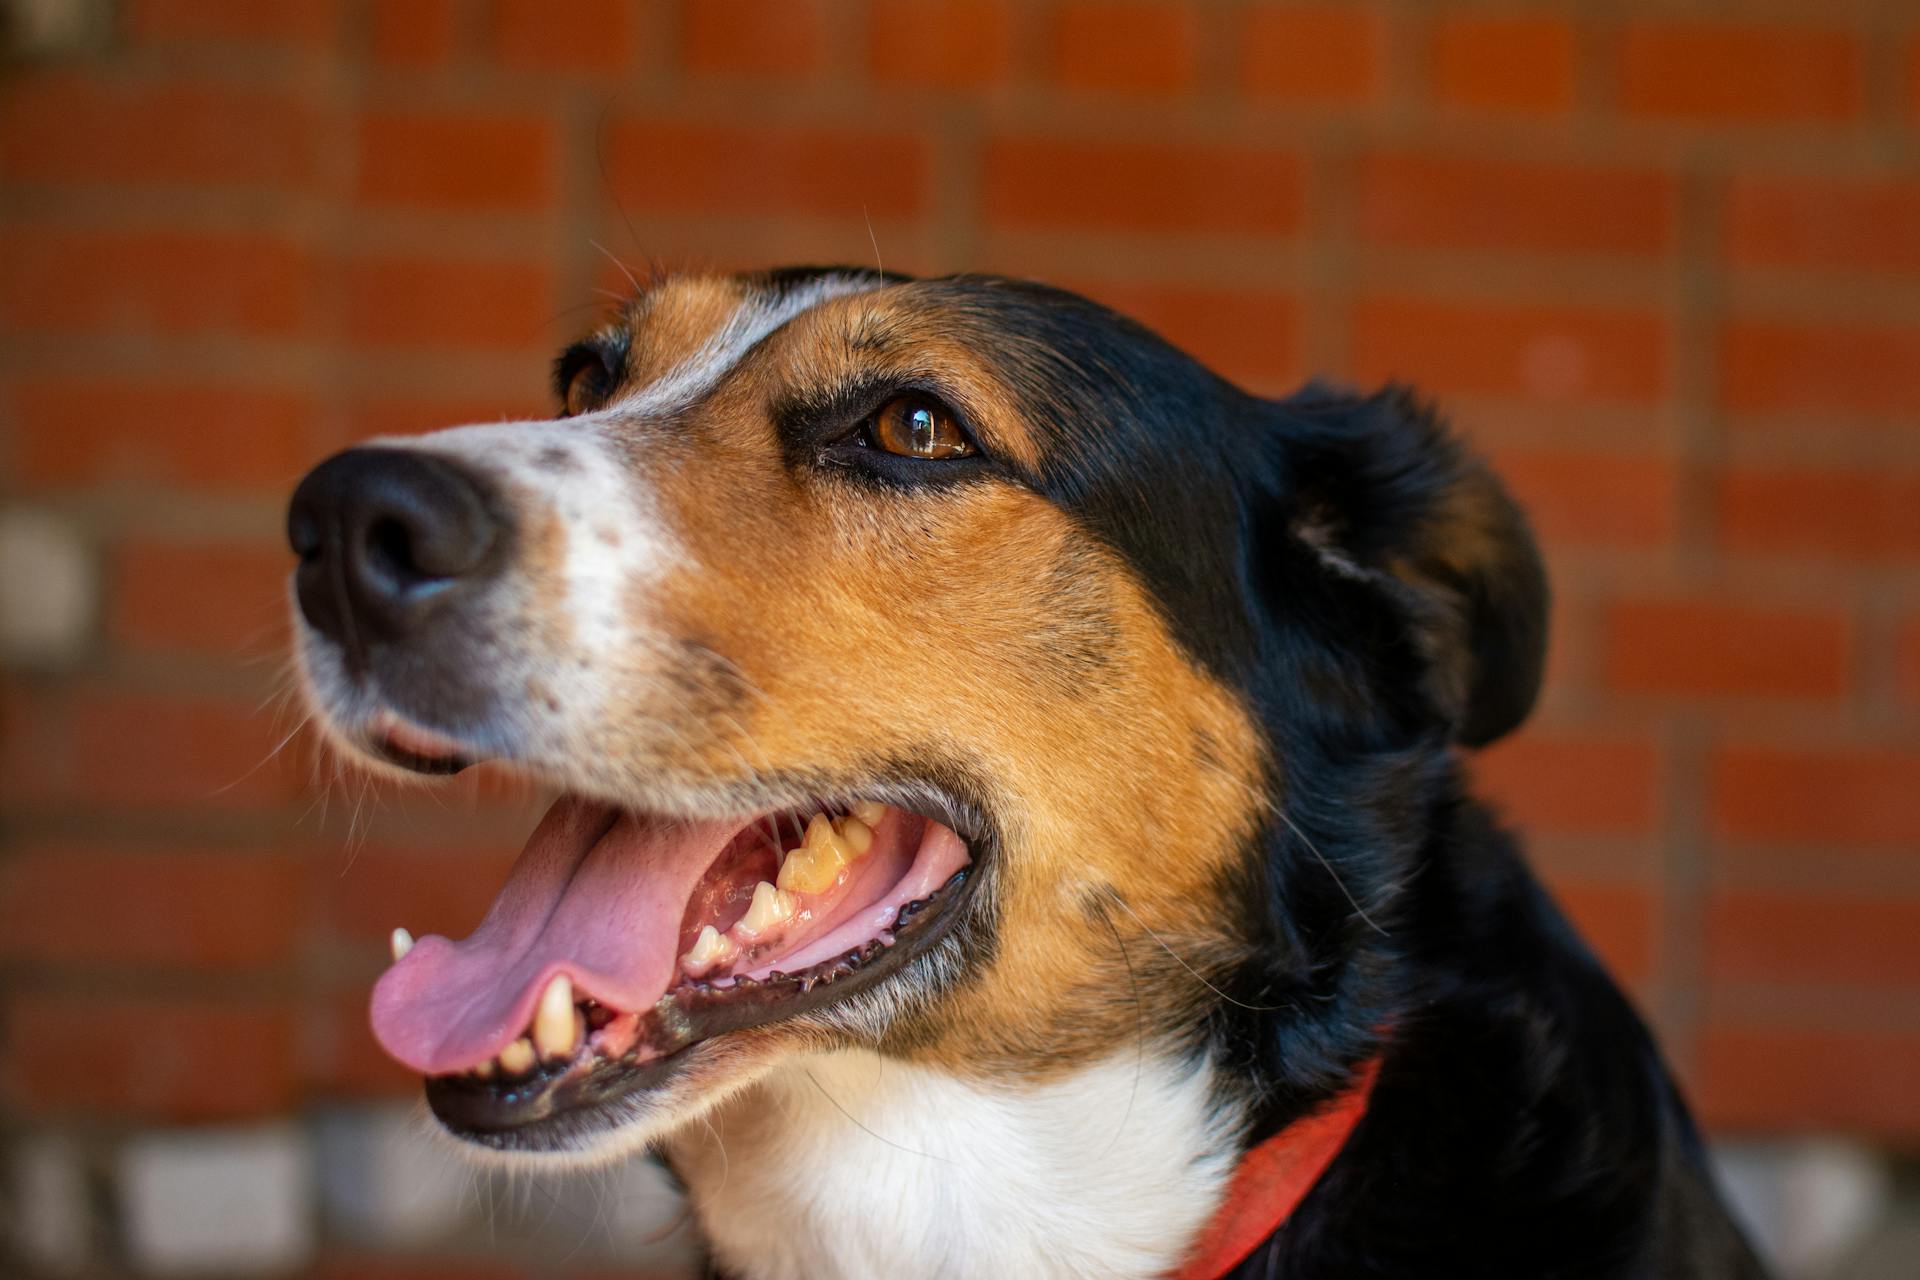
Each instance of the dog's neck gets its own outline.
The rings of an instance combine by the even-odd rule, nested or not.
[[[675,1138],[669,1150],[721,1268],[742,1280],[897,1275],[1076,1277],[1155,1277],[1168,1273],[1218,1202],[1233,1165],[1235,1116],[1222,1112],[1204,1065],[1126,1053],[1045,1084],[979,1083],[863,1051],[814,1056],[784,1067]]]

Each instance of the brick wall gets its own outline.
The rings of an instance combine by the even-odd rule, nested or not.
[[[411,1085],[372,1051],[361,1013],[387,928],[468,929],[529,815],[527,798],[473,783],[447,801],[375,795],[333,777],[274,694],[280,687],[283,498],[306,463],[363,435],[544,411],[544,362],[622,282],[618,260],[729,266],[821,259],[1031,274],[1083,289],[1146,320],[1238,380],[1277,393],[1316,371],[1366,382],[1404,376],[1438,396],[1510,478],[1543,532],[1559,593],[1548,692],[1531,728],[1477,765],[1572,912],[1648,1009],[1709,1123],[1723,1133],[1841,1132],[1912,1149],[1920,1140],[1920,287],[1920,11],[1894,0],[1569,0],[1537,3],[830,0],[494,0],[126,0],[90,48],[7,68],[0,82],[0,499],[67,568],[29,554],[35,617],[71,619],[20,649],[0,683],[0,1118],[19,1131],[267,1118],[341,1099],[403,1096]]]

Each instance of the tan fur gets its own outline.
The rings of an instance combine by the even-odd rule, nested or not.
[[[1008,482],[910,494],[880,491],[828,472],[791,473],[769,414],[779,398],[878,370],[940,374],[992,452],[1030,461],[1038,449],[995,372],[884,292],[827,301],[775,333],[672,429],[624,442],[685,560],[631,603],[656,631],[715,655],[738,686],[732,696],[694,697],[700,679],[660,681],[656,654],[635,662],[592,749],[630,764],[729,779],[754,771],[788,771],[856,782],[891,761],[951,762],[990,783],[1004,842],[992,880],[999,946],[990,968],[928,1014],[895,1027],[894,1048],[957,1071],[1057,1073],[1110,1053],[1146,1028],[1162,1034],[1187,1017],[1199,984],[1169,953],[1200,969],[1228,958],[1230,905],[1215,898],[1260,814],[1262,749],[1246,708],[1183,655],[1129,570],[1047,501]],[[669,349],[698,341],[718,296],[707,286],[681,283],[632,311],[633,345],[655,370],[675,363]]]

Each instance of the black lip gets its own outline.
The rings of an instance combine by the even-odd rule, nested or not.
[[[554,1151],[615,1127],[623,1118],[623,1100],[662,1086],[685,1068],[703,1042],[726,1033],[785,1020],[852,997],[886,980],[945,938],[963,916],[978,877],[979,850],[970,844],[971,861],[929,897],[902,907],[890,946],[879,943],[796,975],[777,975],[725,989],[694,985],[670,995],[667,1017],[655,1012],[641,1041],[621,1059],[553,1064],[509,1085],[460,1076],[428,1077],[425,1082],[426,1100],[439,1121],[454,1136],[497,1150]],[[641,1048],[667,1053],[641,1063],[637,1058]]]

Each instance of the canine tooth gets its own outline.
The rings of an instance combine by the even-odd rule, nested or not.
[[[483,1079],[489,1078],[494,1074],[495,1066],[494,1060],[490,1059],[472,1069],[471,1074],[478,1078]]]
[[[390,936],[390,945],[393,962],[397,963],[409,953],[414,944],[414,939],[408,930],[402,927],[395,927]]]
[[[710,968],[724,957],[728,949],[727,942],[711,924],[704,925],[694,944],[682,958],[682,966],[692,971],[703,971]]]
[[[573,992],[570,979],[563,973],[555,976],[541,995],[532,1024],[532,1041],[542,1057],[552,1058],[570,1054],[576,1046]]]
[[[752,938],[761,934],[791,918],[796,907],[789,895],[769,882],[761,881],[756,885],[750,906],[736,926],[742,934]]]
[[[871,847],[873,839],[873,832],[869,824],[854,816],[848,816],[841,824],[839,830],[840,837],[852,859],[863,857]]]
[[[537,1062],[537,1056],[533,1045],[528,1038],[523,1036],[515,1040],[499,1053],[498,1060],[501,1069],[505,1074],[514,1075],[522,1074],[531,1070]]]
[[[871,828],[877,826],[886,813],[886,806],[876,801],[864,800],[853,805],[850,814]]]

